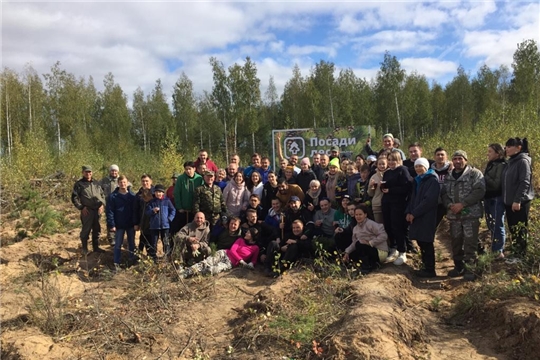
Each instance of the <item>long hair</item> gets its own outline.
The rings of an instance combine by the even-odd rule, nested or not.
[[[528,146],[528,142],[527,138],[523,138],[515,137],[516,138],[512,138],[508,139],[505,145],[508,146],[521,146],[521,152],[526,153],[528,154],[529,152]]]

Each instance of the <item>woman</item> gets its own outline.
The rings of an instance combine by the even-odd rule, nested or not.
[[[205,275],[209,274],[213,275],[231,269],[240,265],[253,270],[258,258],[259,249],[256,243],[258,235],[258,230],[252,227],[248,229],[243,238],[238,238],[229,250],[219,250],[213,255],[198,263],[181,271],[179,277],[184,278],[198,274]]]
[[[303,201],[305,207],[313,214],[318,210],[320,210],[319,200],[326,197],[322,187],[318,180],[312,180],[309,186],[309,190],[307,191]]]
[[[294,171],[294,167],[290,165],[287,165],[283,171],[284,177],[287,181],[288,184],[296,184],[296,174]]]
[[[495,257],[500,259],[504,258],[505,232],[504,218],[505,214],[505,206],[502,197],[502,174],[506,166],[505,157],[505,152],[501,144],[493,143],[488,146],[488,154],[487,152],[488,163],[484,172],[484,178],[486,186],[486,191],[484,199],[484,206],[487,226],[491,233],[492,244],[491,249]]]
[[[371,203],[375,222],[382,224],[384,223],[382,209],[382,198],[383,194],[379,185],[383,178],[384,172],[388,169],[387,162],[387,157],[380,157],[376,162],[377,165],[376,169],[376,173],[370,178],[368,188],[368,195],[372,198]]]
[[[308,191],[309,189],[310,182],[317,179],[315,173],[311,170],[310,165],[310,159],[306,157],[301,160],[300,167],[301,171],[296,176],[296,184],[301,187],[301,188],[304,193]]]
[[[503,173],[502,182],[503,198],[506,209],[506,215],[508,224],[512,237],[512,251],[514,256],[521,257],[525,255],[527,248],[528,226],[528,220],[531,201],[534,195],[532,176],[531,158],[528,153],[528,142],[526,138],[510,138],[506,143],[506,154],[509,158],[508,163]],[[517,262],[516,258],[508,260],[510,262]]]
[[[436,277],[435,266],[434,237],[435,238],[437,215],[437,210],[440,188],[437,175],[430,167],[428,160],[424,158],[418,158],[414,164],[414,168],[417,175],[414,179],[413,190],[412,195],[406,210],[406,220],[409,224],[409,239],[416,240],[421,250],[421,256],[423,265],[423,269],[416,271],[416,275],[420,277]]]
[[[270,170],[267,175],[268,180],[263,186],[262,199],[261,204],[263,208],[263,212],[266,213],[270,210],[272,201],[272,199],[276,198],[276,195],[278,191],[277,177],[274,171]]]
[[[383,180],[379,185],[383,194],[382,199],[382,206],[384,226],[390,242],[390,253],[388,262],[393,261],[394,265],[401,265],[407,262],[406,251],[406,240],[407,224],[405,218],[405,212],[407,205],[407,201],[411,191],[412,181],[408,168],[402,165],[402,161],[400,153],[396,151],[392,151],[388,156],[388,169],[383,176]]]
[[[246,210],[249,203],[249,198],[250,194],[245,184],[244,177],[241,172],[237,172],[234,176],[232,181],[229,181],[223,192],[223,197],[230,216],[240,216],[241,210]]]
[[[262,182],[262,178],[259,172],[257,171],[253,171],[250,177],[250,182],[248,188],[250,194],[255,194],[259,196],[259,199],[262,199],[263,189],[264,184]]]
[[[344,262],[351,260],[355,262],[361,261],[361,273],[366,274],[380,267],[380,263],[385,260],[388,253],[387,236],[383,226],[368,218],[368,209],[365,204],[361,204],[356,207],[354,215],[357,223],[353,230],[352,243],[345,251],[343,258]]]
[[[361,154],[357,154],[355,158],[355,166],[358,172],[360,172],[361,167],[365,164],[365,160],[363,155]]]
[[[326,192],[326,196],[330,201],[334,205],[340,202],[343,195],[347,194],[347,180],[345,174],[339,170],[340,163],[338,158],[333,158],[330,162],[328,166],[328,173],[326,174],[324,183]]]

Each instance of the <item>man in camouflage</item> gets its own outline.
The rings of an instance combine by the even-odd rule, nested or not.
[[[204,213],[206,219],[212,227],[218,222],[222,215],[227,215],[227,210],[221,189],[216,185],[214,185],[214,172],[207,170],[204,174],[204,181],[202,185],[195,190],[193,204],[193,213],[201,212]]]
[[[80,216],[82,224],[82,228],[80,233],[80,237],[82,244],[82,254],[85,255],[88,253],[88,239],[92,231],[92,243],[93,251],[98,253],[105,252],[99,246],[99,239],[101,230],[100,217],[104,210],[105,198],[103,191],[99,183],[92,178],[92,169],[89,165],[82,166],[82,178],[75,183],[71,198],[73,204],[81,212]]]
[[[461,150],[457,150],[452,157],[453,169],[451,173],[446,176],[443,188],[441,190],[441,198],[447,210],[447,218],[450,223],[450,233],[452,241],[452,251],[455,268],[447,274],[451,277],[457,277],[463,275],[465,280],[471,281],[475,279],[475,275],[465,265],[471,266],[475,263],[478,244],[478,239],[480,219],[483,215],[483,209],[481,203],[485,193],[485,183],[483,175],[481,171],[468,165],[467,155],[465,151]]]

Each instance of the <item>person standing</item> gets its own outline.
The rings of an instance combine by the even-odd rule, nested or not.
[[[241,172],[237,172],[235,175],[233,180],[228,183],[223,192],[223,198],[229,215],[238,217],[242,211],[246,210],[249,203],[249,199],[250,193],[246,186],[246,182],[244,180],[244,176]]]
[[[487,226],[491,233],[491,250],[495,257],[500,259],[504,258],[504,250],[506,234],[504,221],[505,213],[505,207],[502,195],[502,175],[506,165],[505,156],[505,152],[501,144],[493,143],[488,146],[488,163],[484,172],[484,176],[486,187],[486,191],[484,199],[484,207]]]
[[[175,207],[179,215],[178,224],[175,225],[176,228],[180,229],[192,221],[194,216],[193,207],[193,198],[195,191],[195,189],[202,185],[203,181],[203,177],[195,172],[196,167],[194,162],[189,161],[184,163],[184,173],[178,177],[175,185],[174,194]]]
[[[114,192],[118,186],[119,172],[119,168],[117,164],[112,164],[109,168],[109,175],[100,180],[100,185],[103,190],[106,202],[108,201],[110,194]],[[111,247],[115,247],[115,233],[108,226],[107,231],[107,238]]]
[[[204,213],[205,217],[212,227],[218,222],[221,217],[227,215],[227,210],[221,190],[218,186],[213,184],[215,174],[211,171],[205,171],[203,179],[203,184],[196,189],[193,198],[193,210],[195,213],[200,212]]]
[[[512,236],[512,252],[515,257],[508,262],[515,262],[521,257],[525,255],[527,250],[528,222],[530,206],[534,195],[531,160],[528,148],[528,142],[526,138],[517,138],[510,138],[506,143],[506,155],[509,157],[507,166],[503,174],[502,182],[503,196],[505,206],[508,225]]]
[[[91,232],[92,234],[92,243],[93,251],[97,253],[102,253],[105,251],[99,247],[99,239],[101,230],[100,217],[104,210],[105,198],[103,190],[98,181],[95,181],[92,176],[92,170],[91,166],[86,165],[82,167],[82,178],[75,182],[71,197],[71,200],[74,206],[81,212],[80,216],[82,224],[82,228],[80,233],[80,237],[82,244],[82,254],[85,255],[88,253],[88,240]]]
[[[115,233],[114,260],[115,267],[117,271],[120,269],[121,251],[124,235],[126,234],[128,242],[129,257],[132,262],[135,257],[135,248],[134,209],[136,197],[128,188],[128,180],[124,175],[118,177],[118,186],[109,197],[106,207],[107,225],[109,229]]]
[[[152,179],[150,175],[145,173],[141,177],[141,187],[136,194],[136,200],[134,205],[135,219],[134,223],[136,231],[140,230],[139,243],[138,248],[140,253],[146,248],[147,255],[155,259],[155,248],[150,246],[151,234],[149,227],[149,218],[146,214],[145,210],[146,206],[153,198],[154,187],[152,185]]]
[[[435,173],[438,177],[439,184],[441,189],[443,188],[446,176],[450,174],[453,168],[452,162],[448,161],[447,151],[441,147],[439,147],[435,150],[434,155],[435,159],[433,164],[431,166]],[[446,216],[447,210],[442,201],[442,198],[440,198],[437,210],[437,227],[438,227],[443,218]]]
[[[429,164],[427,158],[418,158],[415,162],[414,167],[417,175],[414,179],[413,190],[412,195],[407,207],[406,214],[406,220],[409,224],[409,239],[416,240],[420,248],[423,266],[423,269],[416,271],[416,275],[420,277],[436,277],[435,264],[434,240],[436,231],[437,209],[440,192],[440,188],[437,176]]]
[[[174,218],[176,211],[170,200],[165,195],[165,189],[163,185],[157,184],[154,189],[154,199],[149,202],[146,207],[146,215],[150,217],[151,247],[157,250],[157,243],[160,236],[163,244],[163,252],[166,256],[170,254],[169,235],[170,224]],[[156,261],[157,257],[154,257],[154,261]]]
[[[476,275],[464,266],[472,266],[476,260],[478,245],[478,239],[480,220],[483,211],[481,203],[485,193],[485,182],[484,177],[481,171],[468,165],[467,154],[464,150],[456,150],[452,156],[453,170],[445,179],[444,186],[442,190],[442,199],[444,204],[447,209],[447,218],[450,223],[450,233],[452,241],[452,252],[454,264],[454,268],[448,272],[448,277],[458,277],[463,275],[465,280],[473,281]]]

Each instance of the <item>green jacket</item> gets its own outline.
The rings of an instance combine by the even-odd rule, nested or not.
[[[203,184],[203,179],[200,175],[196,173],[192,178],[188,177],[186,172],[178,177],[174,190],[174,196],[175,206],[177,210],[192,211],[193,207],[193,197],[196,189]]]

